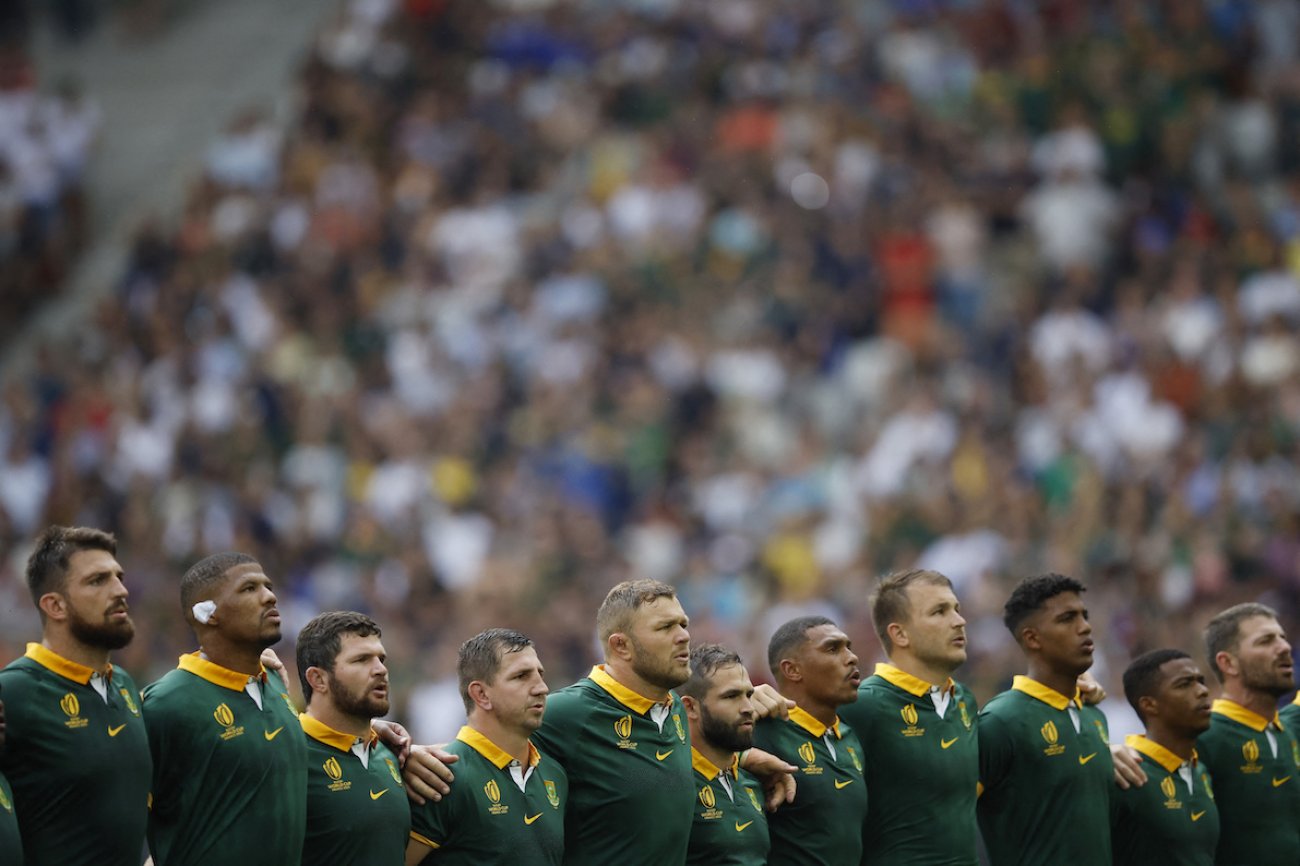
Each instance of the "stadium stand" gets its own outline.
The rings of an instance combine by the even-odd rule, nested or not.
[[[1241,599],[1266,598],[1296,634],[1300,562],[1300,281],[1300,74],[1295,3],[1013,2],[820,2],[632,0],[602,3],[407,1],[349,3],[302,66],[300,118],[282,142],[255,116],[238,118],[212,147],[179,224],[143,226],[115,294],[69,345],[48,345],[30,377],[5,383],[0,413],[0,536],[9,555],[0,574],[0,649],[15,656],[29,627],[18,568],[32,532],[47,521],[93,524],[118,533],[141,634],[120,661],[148,681],[191,644],[175,605],[177,575],[208,550],[248,549],[275,572],[290,634],[319,609],[365,609],[383,624],[398,694],[416,694],[412,720],[433,714],[459,640],[489,625],[518,625],[538,640],[554,686],[580,675],[593,658],[589,622],[608,585],[631,574],[677,583],[698,640],[722,640],[756,660],[773,626],[803,611],[827,611],[874,656],[865,602],[873,576],[918,562],[951,575],[970,618],[971,658],[961,676],[986,700],[1020,664],[998,616],[1010,586],[1028,572],[1059,570],[1089,583],[1100,676],[1114,694],[1129,654],[1166,644],[1198,650],[1198,629],[1213,612]]]

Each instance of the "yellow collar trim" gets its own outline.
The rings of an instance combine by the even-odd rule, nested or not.
[[[1081,709],[1082,705],[1080,694],[1077,690],[1072,698],[1068,698],[1055,690],[1040,683],[1027,676],[1018,675],[1013,678],[1012,688],[1039,700],[1058,710],[1064,710],[1072,704]]]
[[[1258,732],[1262,732],[1269,726],[1270,722],[1279,729],[1283,729],[1279,716],[1275,713],[1271,721],[1263,717],[1233,701],[1225,698],[1215,699],[1212,705],[1212,712],[1221,715],[1246,726]]]
[[[829,728],[803,709],[797,706],[789,710],[789,720],[818,738],[824,736],[828,730],[833,731],[836,739],[841,738],[840,723],[838,716]]]
[[[604,665],[595,665],[589,676],[591,680],[628,708],[642,716],[658,703],[669,707],[673,701],[671,693],[663,702],[656,702],[638,694],[617,681],[607,671]]]
[[[692,747],[692,767],[709,781],[716,779],[723,771],[694,747]],[[733,754],[733,759],[729,770],[733,779],[738,778],[739,754]]]
[[[889,664],[883,663],[877,663],[873,673],[895,686],[917,697],[925,696],[935,685],[905,672]],[[949,677],[942,687],[942,691],[952,693],[955,689],[955,681]]]
[[[99,673],[107,680],[111,681],[113,670],[111,663],[105,670],[101,672],[72,661],[61,656],[43,645],[34,642],[26,644],[25,656],[57,674],[82,685],[88,685],[94,673]]]
[[[1125,745],[1134,749],[1158,764],[1171,773],[1175,772],[1186,762],[1181,758],[1163,746],[1143,735],[1134,734],[1126,736]],[[1194,767],[1198,759],[1197,753],[1193,750],[1190,762]]]
[[[299,714],[299,720],[303,730],[307,735],[320,742],[345,752],[351,751],[358,738],[350,734],[338,731],[306,713]],[[367,747],[373,747],[379,740],[377,733],[371,728],[367,742]]]
[[[468,745],[499,769],[503,769],[513,762],[515,758],[500,748],[483,734],[467,725],[461,727],[457,735],[456,739]],[[536,767],[540,762],[540,755],[531,742],[527,741],[529,767]]]
[[[234,691],[243,691],[251,679],[257,679],[264,683],[266,682],[266,671],[263,667],[257,677],[251,677],[247,674],[230,670],[201,657],[198,652],[182,655],[179,659],[178,668],[191,673],[212,683]]]

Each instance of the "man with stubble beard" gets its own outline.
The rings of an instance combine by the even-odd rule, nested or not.
[[[299,633],[296,645],[297,669],[308,707],[299,717],[307,742],[307,820],[302,862],[314,866],[394,866],[403,862],[411,825],[411,814],[396,756],[382,743],[371,722],[387,714],[390,708],[385,650],[379,625],[362,613],[336,611],[315,616]]]
[[[145,835],[151,764],[139,693],[129,674],[109,661],[111,652],[126,646],[134,636],[122,566],[117,562],[114,536],[93,528],[51,526],[39,537],[26,565],[26,580],[42,621],[42,642],[28,644],[26,654],[0,671],[0,686],[8,706],[7,747],[0,756],[0,769],[13,787],[12,811],[18,818],[25,864],[135,866],[139,863]]]
[[[752,698],[756,691],[738,654],[712,643],[693,649],[690,660],[691,675],[679,691],[688,720],[697,795],[686,866],[762,866],[766,864],[770,845],[761,785],[739,766],[739,754],[752,746],[756,714]]]
[[[199,639],[200,651],[182,656],[178,667],[144,690],[144,706],[154,773],[148,829],[149,846],[156,866],[214,866],[300,863],[306,818],[306,747],[296,709],[280,676],[261,665],[262,651],[281,640],[281,624],[271,580],[253,557],[236,552],[206,557],[188,570],[181,580],[180,593],[185,616]]]
[[[604,649],[604,664],[594,666],[589,676],[549,696],[544,722],[534,736],[543,754],[553,757],[565,768],[571,786],[565,828],[565,864],[600,866],[616,862],[625,866],[659,866],[684,862],[690,840],[695,792],[689,735],[680,698],[671,691],[688,681],[690,652],[689,621],[672,587],[654,580],[632,580],[612,587],[597,613],[597,632]],[[771,805],[792,795],[791,766],[756,748],[745,756],[744,766],[757,776],[775,781],[768,798]]]
[[[1208,659],[1223,688],[1222,696],[1212,704],[1209,730],[1197,739],[1197,752],[1211,776],[1222,826],[1215,861],[1220,866],[1300,862],[1300,750],[1293,732],[1278,716],[1277,701],[1294,687],[1291,647],[1273,609],[1261,604],[1249,603],[1231,607],[1213,618],[1205,630]]]

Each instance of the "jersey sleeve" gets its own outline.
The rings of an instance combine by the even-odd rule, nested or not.
[[[570,754],[588,713],[581,692],[575,688],[568,688],[548,696],[542,726],[531,736],[538,748],[562,766],[567,768]]]
[[[142,710],[153,766],[153,773],[149,798],[151,818],[165,820],[171,817],[173,808],[178,805],[177,789],[178,781],[175,769],[179,763],[172,757],[178,753],[176,743],[180,739],[173,708],[169,707],[168,702],[160,699],[156,683],[146,687],[142,695]]]
[[[460,805],[465,799],[464,784],[452,784],[450,793],[437,802],[427,801],[422,805],[411,805],[411,836],[427,844],[432,842],[431,849],[439,848],[453,842],[455,829],[462,823],[456,817],[460,812]]]
[[[986,792],[998,786],[1006,777],[1010,771],[1014,756],[1014,751],[1008,723],[997,714],[986,711],[977,716],[979,720],[977,728],[979,760],[979,782],[981,791]]]

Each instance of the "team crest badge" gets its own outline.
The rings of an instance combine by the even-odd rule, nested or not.
[[[1300,768],[1300,745],[1293,739],[1292,744],[1293,760],[1299,770]]]
[[[1096,726],[1098,734],[1102,741],[1108,743],[1109,741],[1105,727],[1101,720],[1095,719],[1094,722]]]
[[[297,715],[298,711],[289,695],[285,693],[279,694],[292,714]]]
[[[392,759],[385,758],[384,760],[392,778],[400,785],[402,785],[402,779],[397,767]]]
[[[858,755],[853,747],[848,747],[848,753],[855,768],[860,772],[862,771],[862,765]]]
[[[972,726],[972,720],[964,701],[958,703],[961,721],[966,729],[970,730]]]
[[[678,735],[680,742],[685,743],[686,741],[686,735],[681,722],[679,714],[675,713],[673,715],[673,719],[677,735]]]
[[[119,690],[119,692],[128,710],[135,716],[139,717],[140,713],[138,707],[128,689],[122,686]]]
[[[559,800],[558,790],[556,784],[552,781],[548,780],[544,780],[544,785],[548,802],[555,808],[558,808]]]
[[[3,789],[0,789],[0,808],[3,808],[7,812],[13,812],[12,806]]]
[[[1214,796],[1209,776],[1202,773],[1201,779],[1206,793],[1213,800]]]
[[[761,813],[763,809],[753,788],[746,788],[751,803],[755,810]]]

